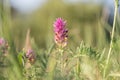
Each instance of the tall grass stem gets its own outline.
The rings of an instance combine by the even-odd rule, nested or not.
[[[105,79],[106,75],[106,71],[108,66],[108,62],[109,64],[111,54],[113,42],[115,32],[115,28],[116,24],[115,26],[116,22],[117,12],[118,4],[116,0],[114,0],[115,9],[114,14],[114,18],[112,31],[111,36],[110,48],[109,49],[107,58],[104,70],[103,76]]]

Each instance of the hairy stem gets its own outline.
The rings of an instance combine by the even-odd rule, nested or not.
[[[61,56],[60,59],[60,63],[61,69],[60,67],[61,71],[61,76],[63,76],[62,72],[63,74],[63,49],[60,48],[59,51]]]

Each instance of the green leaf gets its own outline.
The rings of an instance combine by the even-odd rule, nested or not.
[[[24,61],[23,56],[24,58],[24,52],[20,52],[18,55],[18,59],[20,64],[23,66],[24,66]]]

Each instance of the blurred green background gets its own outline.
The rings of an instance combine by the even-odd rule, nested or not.
[[[27,80],[36,80],[38,77],[38,80],[44,80],[44,78],[48,78],[46,80],[51,79],[52,80],[53,76],[55,79],[63,80],[63,78],[71,78],[72,75],[74,80],[86,79],[94,80],[97,79],[102,80],[102,78],[105,80],[116,80],[118,76],[119,78],[120,64],[120,57],[119,59],[120,53],[120,45],[120,40],[119,36],[120,32],[120,19],[119,14],[117,14],[117,18],[115,30],[115,34],[113,40],[112,46],[109,45],[111,40],[110,38],[112,29],[112,25],[114,11],[114,7],[110,8],[114,5],[108,6],[104,3],[105,2],[104,1],[111,1],[109,0],[82,0],[84,1],[90,1],[88,2],[68,2],[69,0],[47,0],[42,4],[34,10],[31,8],[31,11],[26,12],[25,8],[28,8],[28,5],[24,3],[23,4],[22,8],[18,9],[14,4],[9,1],[19,1],[27,1],[27,0],[0,0],[0,38],[3,37],[7,41],[8,41],[10,48],[8,52],[10,53],[7,58],[0,56],[1,57],[0,64],[1,62],[0,69],[1,73],[0,74],[0,80],[6,80],[1,78],[9,78],[9,80],[20,80],[25,77],[33,75],[35,77]],[[60,53],[58,49],[53,45],[54,43],[54,39],[53,24],[56,19],[56,18],[61,17],[68,22],[67,23],[67,27],[69,31],[68,34],[68,47],[70,48],[65,48],[64,56],[60,57]],[[28,72],[29,75],[25,74],[23,66],[24,68],[26,64],[22,66],[19,60],[24,63],[24,57],[25,53],[26,52],[22,51],[25,46],[26,34],[28,29],[32,30],[30,34],[32,47],[35,52],[36,56],[36,61],[32,68]],[[61,63],[58,62],[62,62],[62,57],[65,58],[63,63],[68,64],[69,65],[65,68],[68,70],[70,69],[70,74],[66,71],[68,75],[64,77],[62,77],[59,75],[60,73],[57,68],[59,68]],[[104,2],[103,3],[101,2],[93,2],[95,1],[103,1]],[[25,12],[22,12],[21,9],[24,9]],[[111,56],[109,53],[111,47]],[[70,0],[72,1],[76,1],[77,0]],[[114,73],[118,73],[119,74],[114,74]],[[29,0],[28,1],[32,1],[33,0]],[[37,1],[41,1],[43,0],[39,0]],[[16,6],[20,5],[16,4]],[[79,78],[77,79],[77,77],[81,77]],[[107,62],[108,60],[109,64]],[[36,77],[36,79],[33,78]],[[80,0],[77,1],[82,1]],[[39,4],[34,4],[37,5]],[[75,66],[73,65],[76,64]]]
[[[15,45],[17,46],[18,50],[23,48],[25,42],[25,38],[27,30],[28,29],[30,28],[31,30],[31,36],[34,40],[38,47],[45,49],[46,48],[50,46],[54,41],[53,26],[53,22],[54,22],[56,18],[61,17],[66,20],[67,20],[67,27],[69,30],[69,44],[67,45],[72,46],[72,45],[76,46],[82,41],[89,45],[101,48],[107,46],[107,42],[108,44],[110,40],[110,33],[112,28],[108,23],[104,21],[104,18],[107,18],[108,15],[106,13],[106,16],[102,17],[103,15],[103,6],[99,4],[91,3],[78,2],[74,3],[68,3],[63,0],[48,0],[50,1],[46,1],[41,7],[34,11],[28,14],[21,13],[18,11],[13,7],[9,8],[10,7],[6,7],[6,12],[4,11],[2,11],[2,8],[3,4],[1,4],[1,12],[3,14],[7,13],[6,16],[10,21],[11,27],[11,31]],[[9,3],[8,4],[9,6]],[[9,12],[11,13],[8,13]],[[8,16],[9,15],[11,16]]]

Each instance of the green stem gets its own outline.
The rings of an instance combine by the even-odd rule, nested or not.
[[[62,72],[63,74],[63,49],[60,48],[59,51],[61,56],[60,59],[61,71],[61,76],[63,76]]]
[[[115,32],[115,26],[117,13],[117,9],[118,5],[117,6],[118,3],[114,0],[115,5],[114,18],[113,26],[112,30],[111,39],[110,46],[107,58],[105,66],[104,71],[103,77],[105,78],[106,76],[106,72],[110,58],[111,52],[112,50],[113,40]]]

